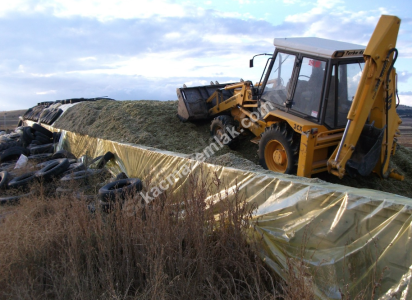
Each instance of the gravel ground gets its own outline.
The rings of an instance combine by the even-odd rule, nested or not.
[[[83,102],[68,109],[65,113],[54,125],[54,127],[91,136],[121,142],[128,142],[186,154],[192,154],[201,151],[212,142],[209,131],[210,121],[191,123],[192,122],[183,123],[176,117],[177,107],[177,101],[112,101],[103,100],[92,102]],[[374,189],[406,196],[412,198],[412,150],[401,146],[392,160],[392,164],[405,175],[405,181],[401,182],[393,179],[382,180],[374,174],[367,177],[360,177],[352,178],[348,176],[341,180],[334,176],[326,173],[320,174],[316,177],[326,181],[354,187]],[[254,137],[252,135],[241,136],[236,152],[225,146],[211,157],[205,162],[252,171],[259,171],[263,170],[258,164],[258,158],[257,154],[258,146],[248,141]]]

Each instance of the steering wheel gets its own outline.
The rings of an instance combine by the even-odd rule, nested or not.
[[[305,77],[309,79],[310,79],[310,76],[304,75],[299,75],[299,77]]]

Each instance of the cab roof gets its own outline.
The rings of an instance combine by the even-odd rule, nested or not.
[[[275,38],[274,43],[275,47],[279,49],[289,50],[328,58],[334,58],[363,57],[363,53],[366,47],[366,46],[344,42],[320,38],[312,37],[300,37],[298,38]]]

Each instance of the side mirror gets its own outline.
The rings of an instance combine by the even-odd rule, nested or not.
[[[251,59],[250,61],[250,65],[249,63],[250,68],[253,68],[253,59]]]

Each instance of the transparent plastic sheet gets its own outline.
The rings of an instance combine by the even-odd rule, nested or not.
[[[411,241],[412,233],[411,199],[392,194],[366,189],[358,189],[317,180],[267,172],[250,172],[198,162],[184,155],[142,146],[114,142],[90,137],[70,132],[63,131],[58,148],[70,151],[78,157],[85,155],[92,158],[110,151],[115,154],[115,161],[107,165],[116,174],[123,170],[129,177],[138,177],[142,178],[150,172],[153,185],[158,184],[174,173],[175,182],[174,187],[176,192],[185,187],[188,176],[178,176],[185,167],[190,166],[190,174],[207,174],[209,181],[215,176],[224,182],[226,187],[238,186],[240,192],[248,201],[256,203],[255,226],[251,230],[261,241],[261,255],[265,262],[283,279],[288,280],[286,268],[302,258],[307,266],[304,273],[314,275],[314,289],[319,299],[341,299],[341,294],[350,294],[351,300],[371,283],[376,283],[375,299],[411,299],[412,251]],[[215,190],[210,196],[218,200],[217,194],[226,192]],[[373,288],[369,285],[370,294]]]

